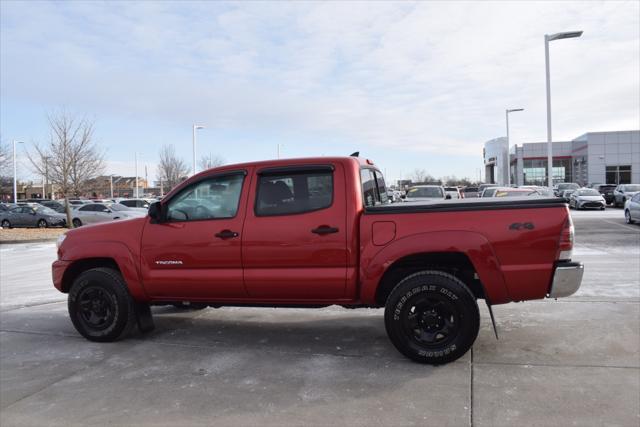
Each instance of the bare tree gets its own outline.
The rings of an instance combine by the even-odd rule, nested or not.
[[[200,170],[204,170],[221,166],[225,164],[225,160],[220,156],[214,155],[209,154],[201,157],[198,164]]]
[[[410,175],[410,179],[415,183],[423,183],[434,182],[435,178],[430,175],[423,169],[415,169]]]
[[[163,186],[165,183],[170,190],[185,179],[189,173],[189,169],[183,159],[176,156],[174,145],[164,145],[159,152],[160,162],[159,160],[158,171],[159,176],[163,182]]]
[[[34,151],[27,155],[35,171],[42,176],[46,175],[48,179],[65,196],[68,226],[72,227],[70,210],[68,200],[70,196],[79,196],[85,183],[104,171],[104,157],[93,142],[93,123],[85,119],[77,119],[65,111],[62,111],[48,115],[50,130],[49,142],[45,144],[34,144]]]
[[[7,177],[13,174],[10,172],[10,155],[11,155],[9,143],[2,143],[0,140],[0,177]]]

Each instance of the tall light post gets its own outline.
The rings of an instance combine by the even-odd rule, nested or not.
[[[513,112],[517,112],[524,111],[524,109],[520,108],[518,109],[507,109],[505,110],[506,122],[506,129],[507,141],[508,155],[507,153],[508,159],[507,182],[507,186],[511,186],[510,164],[511,166],[510,157],[509,151],[510,149],[510,143],[509,120],[509,114]]]
[[[113,193],[113,174],[112,174],[108,177],[110,177],[110,198],[112,199],[114,198]]]
[[[205,127],[201,125],[199,125],[193,124],[192,133],[193,156],[193,160],[192,173],[194,176],[196,173],[196,131],[199,129],[204,129]]]
[[[545,44],[545,55],[546,77],[546,92],[547,114],[547,148],[548,186],[551,190],[553,187],[553,168],[552,145],[551,116],[550,84],[549,46],[549,42],[556,40],[580,37],[583,33],[583,31],[572,31],[568,32],[562,32],[544,36]]]
[[[15,139],[12,141],[13,145],[13,202],[17,204],[17,174],[16,153],[16,144],[19,143],[25,143],[22,141],[16,141]]]
[[[135,161],[135,198],[138,198],[138,169],[137,152],[134,153]]]

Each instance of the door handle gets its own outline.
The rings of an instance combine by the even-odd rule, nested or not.
[[[215,234],[215,237],[222,239],[226,239],[238,237],[239,233],[226,229]]]
[[[323,225],[311,230],[313,232],[311,233],[322,235],[330,234],[339,232],[339,229],[337,228],[324,225]]]

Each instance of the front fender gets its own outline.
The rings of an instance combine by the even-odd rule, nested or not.
[[[489,241],[479,233],[467,231],[441,231],[415,234],[396,240],[376,253],[372,254],[363,253],[360,272],[362,280],[361,285],[361,298],[364,303],[374,303],[376,291],[382,277],[389,267],[402,258],[416,254],[442,252],[451,252],[464,253],[468,257],[475,269],[484,288],[485,295],[492,304],[499,304],[511,301],[498,260]]]
[[[121,242],[113,241],[92,241],[87,243],[75,244],[65,250],[61,260],[69,262],[80,261],[84,259],[97,258],[111,258],[116,262],[124,279],[127,284],[129,292],[133,298],[139,301],[149,300],[143,286],[139,271],[134,257],[128,247]]]

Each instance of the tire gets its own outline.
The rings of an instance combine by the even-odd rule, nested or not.
[[[125,282],[118,271],[108,268],[94,268],[81,273],[75,280],[70,290],[68,298],[68,309],[73,325],[82,336],[91,341],[102,342],[110,342],[126,337],[136,323],[136,318],[134,301],[129,294]]]
[[[82,226],[82,223],[80,219],[76,218],[75,217],[72,221],[73,226],[74,228],[78,228]]]
[[[385,308],[385,327],[390,340],[400,353],[417,362],[436,365],[447,363],[456,360],[469,350],[477,337],[480,323],[479,312],[475,297],[466,285],[453,275],[438,270],[428,270],[414,273],[401,280],[388,297]]]
[[[1,224],[2,228],[11,228],[11,224],[10,221],[5,219],[6,220],[3,220]]]
[[[37,227],[40,228],[47,228],[48,226],[46,220],[42,219],[37,222]]]
[[[627,224],[634,224],[635,221],[631,219],[631,215],[629,210],[625,210],[625,220]]]

